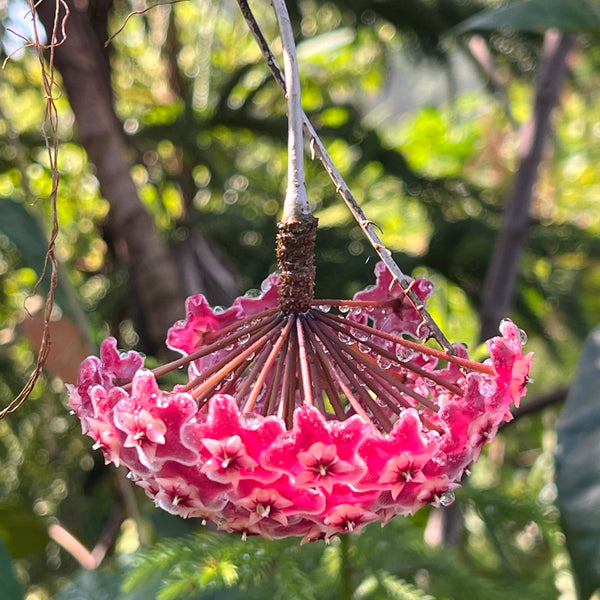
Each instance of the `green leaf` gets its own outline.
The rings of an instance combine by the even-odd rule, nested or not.
[[[16,247],[20,254],[24,265],[34,270],[40,278],[43,272],[48,243],[46,235],[37,219],[27,210],[23,204],[7,198],[0,198],[0,230]],[[62,277],[55,291],[56,301],[63,311],[63,313],[76,323],[80,321],[79,311],[73,307],[70,297],[74,292],[69,293],[67,289],[68,282]],[[50,280],[50,265],[48,265],[39,287],[47,294]]]
[[[0,504],[0,538],[5,544],[12,556],[18,559],[42,552],[48,541],[47,530],[42,520],[23,505]]]
[[[0,594],[1,597],[5,600],[21,600],[23,597],[22,589],[17,580],[12,565],[11,558],[0,538],[0,580],[2,588]]]
[[[457,26],[454,31],[458,34],[476,30],[495,30],[507,28],[517,31],[532,32],[542,32],[550,28],[555,28],[565,32],[575,33],[580,32],[595,32],[600,31],[600,11],[587,0],[529,0],[513,2],[500,8],[483,10]]]
[[[566,542],[571,558],[581,598],[588,599],[600,586],[600,377],[600,326],[588,336],[584,345],[577,372],[557,426],[556,479],[558,490],[558,501],[561,512]]]

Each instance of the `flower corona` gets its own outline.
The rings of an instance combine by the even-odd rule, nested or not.
[[[144,368],[143,356],[135,352],[120,353],[113,338],[103,341],[100,357],[88,357],[82,364],[77,384],[69,387],[70,405],[108,462],[127,467],[130,476],[160,507],[172,513],[215,522],[221,529],[272,538],[295,536],[312,541],[359,529],[372,521],[386,522],[395,515],[409,515],[428,504],[448,505],[463,474],[503,422],[511,419],[510,407],[524,395],[532,355],[522,355],[522,332],[509,320],[502,321],[500,335],[486,342],[490,357],[482,363],[469,360],[463,345],[454,345],[452,351],[434,348],[427,342],[430,332],[420,313],[434,287],[423,277],[409,283],[423,304],[415,307],[381,262],[376,266],[377,284],[347,300],[312,300],[306,310],[282,310],[279,297],[280,275],[269,275],[259,295],[238,297],[229,309],[212,309],[201,294],[187,299],[186,318],[169,329],[167,345],[184,357],[153,371]],[[187,364],[188,382],[165,392],[158,387],[157,377]]]

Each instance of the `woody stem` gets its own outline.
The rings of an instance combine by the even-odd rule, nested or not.
[[[313,296],[315,273],[313,262],[317,220],[313,217],[308,200],[305,183],[303,144],[303,114],[299,74],[294,36],[285,0],[272,0],[272,5],[276,15],[282,41],[285,77],[286,96],[288,104],[288,180],[281,221],[278,225],[277,248],[277,256],[281,272],[281,281],[279,289],[279,302],[282,312],[306,312],[310,307]]]
[[[282,222],[302,221],[312,216],[305,185],[303,142],[303,111],[301,101],[301,89],[295,42],[289,14],[284,0],[272,0],[272,4],[276,17],[282,41],[286,96],[288,105],[288,175],[287,188],[282,217]]]

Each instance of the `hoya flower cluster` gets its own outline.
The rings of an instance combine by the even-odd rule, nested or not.
[[[366,524],[413,513],[427,504],[450,504],[458,481],[485,443],[493,439],[501,422],[511,419],[510,409],[523,396],[531,357],[522,355],[521,331],[510,321],[502,322],[499,336],[487,341],[489,357],[484,363],[470,362],[462,345],[455,345],[453,354],[424,345],[429,333],[420,314],[382,264],[378,264],[376,285],[347,301],[312,301],[307,311],[282,311],[278,299],[279,275],[270,275],[258,297],[239,297],[228,310],[216,310],[200,295],[188,298],[186,319],[172,326],[166,342],[184,358],[153,372],[144,368],[144,359],[136,352],[119,353],[111,337],[102,344],[100,358],[90,356],[82,364],[77,385],[70,387],[70,405],[108,462],[127,467],[131,477],[162,509],[183,516],[216,522],[221,529],[272,538],[295,536],[311,541],[362,528]],[[156,377],[187,364],[189,382],[166,392],[159,388]],[[431,282],[419,278],[411,284],[424,305],[432,290]]]

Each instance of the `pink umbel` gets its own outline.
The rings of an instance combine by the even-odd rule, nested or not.
[[[82,363],[77,385],[70,387],[70,405],[108,462],[127,467],[131,477],[160,507],[172,513],[215,522],[221,529],[272,538],[297,536],[309,542],[360,529],[374,520],[385,524],[393,516],[411,514],[427,504],[449,504],[465,470],[477,458],[483,445],[493,439],[501,423],[511,419],[510,409],[524,395],[531,355],[522,355],[521,331],[510,321],[502,321],[500,335],[486,342],[490,358],[481,363],[469,360],[463,345],[455,345],[452,353],[426,345],[430,333],[418,308],[392,280],[383,265],[376,265],[377,284],[347,300],[310,300],[307,310],[282,310],[278,297],[279,276],[271,274],[256,297],[240,297],[227,310],[211,308],[203,295],[193,296],[186,302],[186,318],[170,329],[166,344],[184,355],[182,359],[153,371],[143,368],[143,358],[136,352],[119,353],[112,337],[102,343],[100,358],[90,357]],[[189,382],[166,392],[159,388],[156,377],[187,364]],[[410,282],[423,306],[433,289],[430,282],[422,278]]]

